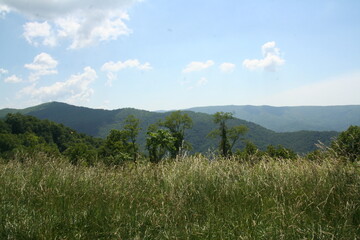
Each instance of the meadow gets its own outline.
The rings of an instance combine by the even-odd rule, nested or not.
[[[67,159],[38,153],[31,155],[17,155],[11,160],[1,160],[0,167],[0,239],[360,239],[360,167],[357,163],[343,162],[330,157],[317,161],[310,161],[301,157],[295,160],[284,160],[265,157],[257,162],[222,159],[211,160],[201,155],[154,164],[147,162],[129,163],[115,167],[109,167],[99,164],[92,167],[70,164]]]

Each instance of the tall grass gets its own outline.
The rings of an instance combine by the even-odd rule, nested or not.
[[[285,161],[269,159],[253,164],[227,160],[210,161],[202,157],[190,157],[183,160],[158,164],[140,163],[136,165],[129,164],[117,168],[72,166],[63,160],[39,155],[25,159],[20,163],[17,159],[0,165],[0,239],[356,239],[360,238],[360,170],[356,165],[340,163],[332,159],[319,162],[312,162],[301,159],[294,161]]]

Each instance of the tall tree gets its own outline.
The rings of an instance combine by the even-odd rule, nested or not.
[[[138,152],[138,146],[136,140],[138,134],[140,130],[139,124],[139,120],[134,117],[133,115],[129,115],[124,121],[124,125],[122,130],[118,130],[114,129],[110,131],[110,133],[107,138],[104,145],[100,151],[100,155],[106,157],[113,157],[117,158],[121,161],[124,161],[132,159],[136,163]]]
[[[148,136],[146,140],[146,146],[149,153],[150,162],[157,163],[164,157],[166,153],[170,152],[171,153],[174,151],[175,147],[174,148],[174,143],[176,139],[174,138],[169,130],[164,129],[160,129],[155,125],[150,125],[147,134]]]
[[[138,154],[138,150],[139,148],[137,142],[136,144],[136,139],[138,134],[141,129],[139,126],[140,122],[140,120],[134,117],[136,116],[132,115],[129,115],[125,120],[124,130],[130,142],[131,154],[133,157],[133,161],[136,162]]]
[[[232,154],[232,149],[237,141],[239,140],[240,136],[241,135],[245,134],[248,130],[246,126],[241,125],[237,126],[235,126],[229,129],[227,125],[227,121],[234,118],[232,113],[224,112],[218,112],[213,115],[214,119],[213,118],[214,123],[218,124],[219,128],[209,133],[210,138],[211,137],[215,137],[220,136],[220,139],[219,150],[222,156],[227,157]]]
[[[191,146],[189,144],[185,142],[185,130],[188,129],[192,128],[193,123],[191,118],[187,113],[183,113],[180,111],[175,111],[170,114],[171,115],[166,116],[165,120],[160,122],[160,125],[165,127],[168,128],[172,135],[174,139],[174,147],[172,153],[171,151],[171,155],[174,159],[180,153],[181,149]]]

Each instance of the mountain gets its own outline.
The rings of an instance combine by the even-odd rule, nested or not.
[[[231,112],[238,118],[253,122],[267,128],[277,132],[290,132],[303,130],[318,131],[344,131],[351,125],[360,125],[360,105],[328,106],[312,106],[290,107],[255,106],[246,105],[244,106],[237,106],[230,105],[226,106],[219,106],[197,107],[188,109],[186,110],[210,114],[217,112]]]
[[[146,136],[146,132],[149,125],[157,122],[167,116],[169,112],[162,113],[128,108],[113,110],[94,109],[75,106],[57,102],[53,102],[43,104],[33,107],[19,110],[15,109],[6,109],[0,110],[0,117],[4,117],[8,113],[13,113],[17,112],[37,117],[41,119],[46,119],[63,124],[82,133],[97,137],[106,137],[111,129],[121,129],[125,118],[131,114],[140,120],[142,129],[139,134],[138,140],[141,146],[144,148]],[[240,125],[245,125],[250,129],[244,138],[253,142],[261,149],[265,149],[267,145],[282,145],[295,151],[301,153],[309,152],[315,149],[315,144],[319,141],[328,144],[332,138],[339,133],[332,131],[323,132],[313,131],[303,131],[287,133],[278,133],[251,122],[239,119],[234,119],[229,122],[229,126]],[[213,122],[213,117],[209,114],[190,111],[185,111],[193,120],[193,128],[186,132],[186,140],[192,144],[193,148],[193,152],[204,152],[217,147],[217,140],[207,138],[208,133],[218,127]],[[243,147],[243,143],[240,143],[237,147]]]

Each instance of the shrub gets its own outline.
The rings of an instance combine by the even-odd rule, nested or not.
[[[337,156],[342,157],[353,162],[359,160],[360,158],[360,126],[350,126],[347,130],[341,133],[340,134],[337,138],[337,139],[333,141],[331,145],[331,149],[334,151]]]

